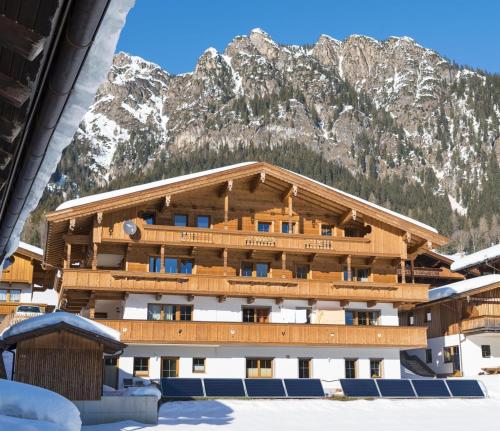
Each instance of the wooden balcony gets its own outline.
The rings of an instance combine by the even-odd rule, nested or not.
[[[232,230],[221,230],[159,225],[145,225],[142,229],[140,242],[144,244],[165,244],[186,247],[205,247],[219,249],[231,249],[273,251],[286,251],[294,253],[313,254],[375,256],[390,258],[399,258],[401,254],[393,253],[374,253],[372,242],[367,238],[326,237],[317,235],[290,234],[253,232]],[[102,241],[123,242],[124,238],[117,238],[113,233],[105,229],[102,234]]]
[[[133,344],[213,344],[217,345],[230,344],[302,345],[307,346],[345,346],[419,348],[427,346],[426,327],[328,325],[316,324],[257,324],[234,322],[195,322],[131,320],[100,320],[99,322],[108,326],[120,332],[122,342]]]
[[[0,315],[7,315],[15,312],[18,306],[22,305],[33,306],[39,306],[43,312],[47,306],[46,304],[25,303],[19,302],[0,302]]]
[[[465,333],[490,332],[500,332],[500,316],[477,316],[479,317],[470,318],[462,321],[461,326],[461,331]]]
[[[81,269],[65,269],[63,276],[62,286],[64,290],[82,290],[171,294],[178,294],[210,296],[251,297],[301,299],[338,300],[413,303],[428,301],[428,284],[396,283],[354,282],[296,279],[232,277],[202,275],[174,274]]]

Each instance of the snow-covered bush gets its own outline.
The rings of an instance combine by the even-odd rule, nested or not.
[[[157,400],[161,400],[161,393],[159,389],[155,386],[153,385],[147,385],[149,386],[137,387],[128,387],[125,395],[134,396],[153,396],[157,398]]]
[[[73,403],[62,396],[46,389],[13,381],[0,379],[0,416],[8,416],[1,419],[8,423],[10,417],[48,422],[57,425],[57,427],[47,428],[51,430],[80,431],[81,427],[81,422],[79,410]],[[7,429],[18,430],[18,427],[12,427],[0,426],[1,430]],[[44,429],[42,428],[36,428],[36,424],[33,424],[33,430]]]

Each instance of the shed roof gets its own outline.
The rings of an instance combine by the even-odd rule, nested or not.
[[[468,255],[462,258],[457,260],[451,264],[451,270],[455,271],[459,271],[467,269],[481,264],[491,260],[500,259],[500,244],[498,244]]]
[[[429,290],[429,301],[435,301],[440,300],[473,292],[473,291],[490,286],[495,288],[500,286],[500,274],[491,274],[482,276],[464,280],[439,287],[435,288]]]

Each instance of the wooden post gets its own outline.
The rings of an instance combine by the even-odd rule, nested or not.
[[[71,243],[67,243],[66,245],[67,249],[67,254],[65,264],[65,268],[70,268],[71,262]]]
[[[90,319],[94,319],[95,317],[95,296],[94,292],[91,292],[90,298],[89,301],[89,317]]]
[[[161,245],[160,250],[160,271],[161,273],[165,272],[165,245]]]
[[[287,253],[283,252],[281,254],[281,264],[282,274],[282,278],[286,278],[286,273],[285,275],[286,269],[286,254]]]
[[[291,193],[288,197],[288,227],[289,229],[288,234],[293,233],[292,221],[293,207],[293,198]]]
[[[413,284],[415,283],[414,268],[414,259],[412,259],[410,260],[411,270],[411,279]]]
[[[97,268],[97,255],[98,247],[97,243],[94,242],[93,245],[92,263],[92,270],[96,270]]]
[[[228,256],[228,251],[226,247],[223,251],[223,262],[224,268],[223,272],[224,276],[227,276],[227,272]]]
[[[400,262],[401,272],[401,281],[402,283],[406,283],[406,275],[405,260],[403,259],[402,258]]]
[[[229,211],[229,193],[231,192],[233,185],[233,181],[229,180],[226,185],[224,193],[224,229],[226,230],[228,229]]]
[[[352,281],[352,268],[351,263],[352,265],[352,260],[351,255],[348,255],[346,261],[347,261],[347,265],[348,281]]]

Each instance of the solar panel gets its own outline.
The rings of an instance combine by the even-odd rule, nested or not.
[[[291,397],[324,397],[324,391],[320,379],[284,379],[284,382],[288,396]]]
[[[216,378],[205,378],[204,383],[206,396],[211,397],[245,397],[246,395],[242,379]]]
[[[286,395],[282,380],[280,379],[245,379],[245,384],[248,396],[251,397],[286,397]]]
[[[341,386],[345,396],[352,397],[379,397],[380,395],[374,380],[372,379],[340,379]]]
[[[433,379],[431,380],[411,380],[415,390],[418,397],[427,397],[446,398],[451,396],[445,384],[444,380],[440,379]]]
[[[203,397],[204,393],[203,387],[201,379],[197,378],[161,378],[161,384],[162,396],[169,398],[180,398]]]
[[[403,398],[415,398],[416,396],[415,392],[409,380],[399,379],[376,379],[376,384],[382,397]]]
[[[485,396],[477,380],[446,380],[446,383],[453,397],[483,397]]]

